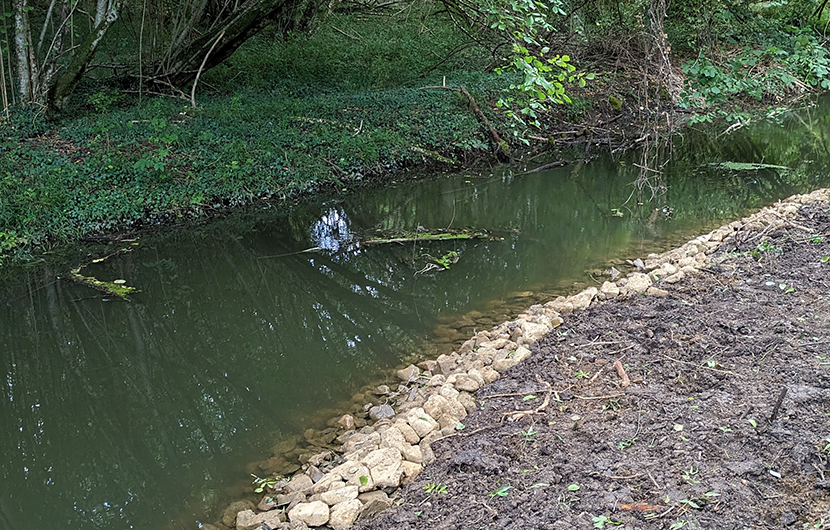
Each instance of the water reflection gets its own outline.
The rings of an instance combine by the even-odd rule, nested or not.
[[[43,268],[0,290],[0,372],[3,378],[0,442],[0,528],[66,527],[75,529],[194,528],[193,520],[212,521],[216,506],[249,482],[244,463],[266,455],[269,447],[289,433],[299,433],[320,408],[330,407],[407,355],[424,351],[429,332],[449,319],[466,334],[481,323],[463,316],[474,310],[486,310],[494,300],[515,300],[519,291],[552,292],[571,290],[574,281],[586,280],[585,269],[605,266],[611,258],[666,248],[691,235],[775,199],[822,185],[830,172],[826,138],[828,114],[810,108],[795,119],[760,124],[725,137],[716,134],[678,138],[671,161],[658,151],[646,163],[661,172],[665,193],[632,195],[644,159],[637,155],[605,159],[538,174],[520,175],[513,167],[486,178],[443,178],[411,186],[365,192],[295,209],[290,215],[254,214],[146,239],[133,251],[84,269],[103,280],[122,278],[141,289],[132,303],[106,302],[83,287],[54,279],[58,271]],[[380,231],[414,230],[420,227],[490,230],[495,239],[360,247],[359,241]],[[415,275],[427,260],[453,250],[461,259],[446,272]],[[787,166],[791,170],[726,171],[714,162],[759,162]]]

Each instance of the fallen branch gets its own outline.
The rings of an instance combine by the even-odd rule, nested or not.
[[[546,387],[546,395],[544,401],[535,409],[531,411],[518,411],[504,414],[507,421],[514,422],[524,417],[542,413],[546,409],[550,402],[551,393],[553,392],[551,385],[543,380],[537,373],[536,378],[538,382]]]
[[[460,92],[466,96],[474,112],[482,123],[485,125],[489,132],[500,153],[505,157],[510,158],[510,152],[509,145],[500,136],[491,123],[483,113],[473,97],[462,84],[458,88],[443,86],[428,86],[420,88],[422,89],[432,89],[447,90],[455,92]]]
[[[620,360],[616,360],[614,364],[614,368],[616,369],[618,375],[622,381],[622,387],[625,388],[630,385],[631,382],[629,377],[625,371],[623,366]]]

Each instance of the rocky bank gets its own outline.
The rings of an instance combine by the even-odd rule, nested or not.
[[[365,405],[365,415],[344,415],[333,420],[331,429],[306,434],[307,439],[324,438],[314,446],[327,449],[305,456],[303,466],[292,477],[269,482],[257,506],[252,501],[238,501],[225,510],[221,521],[203,527],[207,530],[234,528],[242,530],[324,528],[342,530],[372,519],[394,505],[407,502],[405,485],[414,482],[427,468],[427,477],[438,476],[429,469],[444,469],[437,460],[432,445],[458,436],[466,439],[488,436],[486,426],[474,428],[465,425],[468,414],[478,415],[480,400],[477,395],[484,387],[502,379],[504,374],[533,356],[540,339],[549,340],[572,315],[617,299],[630,299],[645,304],[671,296],[674,288],[712,266],[715,256],[749,240],[759,245],[767,237],[789,229],[815,235],[816,229],[800,226],[798,218],[805,206],[828,202],[828,190],[819,190],[807,195],[795,196],[694,239],[669,252],[633,261],[631,271],[623,277],[613,268],[611,280],[573,295],[530,307],[513,321],[505,322],[469,338],[456,352],[400,368],[396,374],[401,383],[396,389],[383,385],[374,390],[384,403]],[[532,400],[517,403],[500,413],[500,423],[520,423],[544,413],[553,401],[562,403],[562,396],[537,372],[535,379],[526,381],[535,391],[507,393],[506,396],[533,396]],[[620,398],[643,381],[634,376],[630,378],[621,362],[610,363],[592,374],[591,383],[598,377],[613,378],[616,389],[611,398]],[[407,528],[431,527],[440,519],[421,524],[416,520],[407,520]],[[433,479],[417,489],[437,489],[443,487]],[[534,441],[533,422],[530,429],[522,431],[527,441]],[[609,398],[599,395],[581,397],[588,400]],[[377,528],[397,526],[388,520]],[[495,514],[496,510],[485,502],[481,505]]]

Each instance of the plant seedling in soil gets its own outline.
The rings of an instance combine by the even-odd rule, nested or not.
[[[581,371],[577,371],[574,375],[575,378],[589,378],[591,374],[588,372],[580,370]]]
[[[427,484],[423,486],[423,490],[428,494],[449,494],[446,486],[439,483],[428,482]]]
[[[822,265],[823,264],[829,263],[827,262],[830,261],[830,256],[823,256],[820,261],[821,261]]]
[[[574,492],[579,490],[580,488],[581,487],[577,484],[570,484],[568,487],[568,491]]]
[[[538,400],[538,396],[531,394],[523,397],[523,401],[527,401]]]
[[[750,417],[747,421],[753,428],[757,428],[757,421],[751,418]]]
[[[636,438],[631,438],[631,439],[620,441],[617,445],[618,449],[622,450],[621,451],[626,449],[633,445],[636,441]]]
[[[698,480],[694,477],[699,473],[699,468],[695,468],[694,466],[690,466],[690,468],[683,473],[683,478],[688,484],[692,485],[699,484],[701,480]]]
[[[505,497],[509,495],[509,491],[512,487],[513,486],[505,485],[495,490],[489,494],[489,497],[492,498],[497,496],[501,497]]]
[[[757,245],[756,249],[755,249],[749,253],[756,260],[760,261],[765,253],[770,253],[776,256],[780,255],[782,253],[782,249],[776,246],[768,240],[765,240]]]
[[[614,521],[604,515],[599,515],[601,516],[596,516],[592,518],[594,528],[604,528],[606,524],[615,525],[620,525],[623,523],[620,521]]]
[[[533,426],[532,426],[526,431],[521,431],[521,433],[524,437],[524,441],[527,442],[534,442],[536,441],[534,437],[539,432],[535,431],[535,430]]]

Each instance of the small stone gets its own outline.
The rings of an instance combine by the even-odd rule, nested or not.
[[[321,500],[330,506],[333,506],[350,500],[357,499],[359,487],[355,486],[347,486],[340,488],[331,490],[321,493]]]
[[[322,526],[328,522],[330,513],[329,506],[320,500],[307,503],[302,503],[298,504],[288,512],[288,517],[291,522],[300,521],[311,527]]]
[[[633,273],[628,276],[628,281],[625,286],[625,290],[628,292],[641,293],[647,290],[651,286],[652,282],[648,275],[641,273]]]
[[[418,435],[421,438],[423,438],[439,428],[439,423],[420,406],[409,411],[406,416],[407,422]]]
[[[416,444],[420,442],[420,437],[414,429],[405,421],[405,420],[401,419],[396,422],[394,426],[400,431],[404,438],[407,443],[412,444]]]
[[[403,470],[401,465],[403,458],[399,450],[394,448],[381,448],[370,453],[364,457],[361,463],[368,467],[373,481],[376,487],[380,488],[389,487],[398,487]]]
[[[607,297],[605,298],[613,298],[619,295],[620,291],[616,284],[608,281],[607,281],[602,284],[599,291]]]
[[[530,342],[535,342],[544,337],[549,331],[551,328],[545,325],[531,322],[527,322],[522,325],[523,334],[526,340]]]
[[[361,509],[358,516],[359,521],[371,519],[391,506],[391,501],[388,500],[374,499],[365,504]]]
[[[647,295],[652,296],[665,297],[669,295],[668,291],[652,286],[645,291],[646,296]]]
[[[555,311],[560,314],[569,314],[573,312],[574,308],[573,303],[564,297],[560,296],[552,301],[545,303],[544,307]]]
[[[459,355],[456,353],[452,353],[454,354],[448,355],[444,354],[440,355],[436,361],[438,368],[442,374],[446,375],[450,375],[458,370],[458,363]]]
[[[276,498],[271,495],[265,495],[260,501],[257,506],[258,510],[263,512],[272,510],[276,508],[277,506]]]
[[[288,494],[278,495],[276,498],[276,502],[278,506],[283,506],[295,504],[306,501],[306,495],[302,492],[294,492]]]
[[[363,508],[363,504],[358,499],[353,499],[338,504],[331,508],[329,518],[328,525],[334,530],[344,530],[351,527],[357,518]]]
[[[401,465],[403,470],[403,476],[402,483],[406,483],[410,482],[416,478],[423,470],[423,466],[421,464],[408,461],[403,461]]]
[[[679,282],[685,277],[685,273],[682,271],[680,271],[676,273],[669,276],[665,278],[664,279],[663,281],[668,284],[674,284]]]
[[[380,420],[385,418],[389,418],[395,415],[395,411],[391,406],[387,404],[375,406],[369,409],[369,416],[374,420]]]
[[[480,388],[481,384],[473,378],[466,374],[458,374],[454,385],[457,390],[468,392],[476,392]]]
[[[263,513],[257,514],[251,510],[246,510],[238,513],[236,520],[236,530],[260,530],[264,528],[263,524],[267,525],[273,528],[279,528],[285,520],[285,515],[280,511],[270,511]]]
[[[286,486],[285,490],[287,493],[304,492],[312,487],[314,485],[312,478],[304,474],[298,474],[293,477]]]
[[[598,292],[597,288],[593,287],[589,287],[580,293],[569,298],[569,299],[573,306],[573,311],[581,311],[587,309],[590,305],[591,302]]]
[[[255,505],[250,500],[240,500],[232,503],[223,511],[222,524],[228,527],[233,527],[238,513],[247,510],[253,511],[255,509]]]
[[[499,373],[495,370],[494,370],[492,366],[486,366],[480,370],[481,375],[487,385],[488,384],[493,382],[499,378]]]
[[[378,396],[388,395],[390,393],[390,389],[388,385],[378,385],[373,392],[373,393]]]
[[[410,365],[403,369],[396,372],[397,377],[406,383],[417,380],[420,374],[420,371],[418,367],[414,365]]]
[[[313,455],[308,459],[308,463],[312,466],[318,467],[323,465],[326,462],[331,461],[334,457],[334,453],[331,451],[324,451]],[[311,474],[312,479],[314,480],[314,476],[315,475]]]

